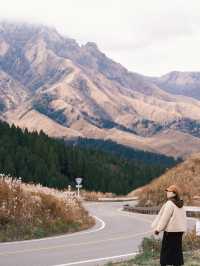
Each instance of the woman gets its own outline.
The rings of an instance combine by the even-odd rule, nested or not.
[[[183,265],[184,263],[182,249],[182,238],[183,234],[187,229],[186,212],[183,206],[183,200],[180,199],[178,189],[175,185],[171,185],[166,189],[167,195],[167,201],[162,207],[158,215],[151,225],[154,230],[154,232],[157,236],[161,231],[164,231],[161,250],[160,258],[160,262],[161,266],[172,265],[176,266]]]

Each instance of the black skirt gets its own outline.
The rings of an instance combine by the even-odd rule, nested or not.
[[[183,232],[167,232],[165,231],[163,235],[162,245],[161,249],[160,260],[160,264],[163,265],[184,265],[184,262],[182,248],[182,240]]]

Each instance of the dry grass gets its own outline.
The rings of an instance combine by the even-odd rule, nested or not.
[[[116,195],[112,193],[107,193],[92,191],[82,191],[81,194],[84,199],[88,201],[98,201],[99,198],[112,198]]]
[[[194,250],[200,250],[200,236],[197,236],[196,233],[195,229],[191,231],[184,235],[183,240],[183,250],[187,251]]]
[[[172,184],[176,184],[180,188],[181,196],[184,200],[187,205],[200,205],[200,201],[196,200],[200,194],[200,154],[196,154],[191,157],[187,160],[175,167],[165,173],[160,177],[154,180],[149,184],[145,186],[140,190],[136,193],[139,198],[139,206],[158,206],[162,204],[166,200],[164,191],[168,186]]]
[[[20,179],[10,178],[12,177],[0,174],[0,241],[4,241],[22,239],[28,239],[36,237],[41,237],[49,235],[76,231],[87,228],[94,224],[93,218],[89,216],[87,211],[82,206],[80,202],[75,198],[71,198],[63,191],[59,191],[55,189],[51,189],[40,185],[23,184]]]

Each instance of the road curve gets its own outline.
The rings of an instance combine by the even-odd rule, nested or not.
[[[91,214],[96,217],[96,225],[91,229],[77,233],[28,241],[22,241],[6,243],[0,243],[0,266],[61,266],[80,265],[87,266],[104,265],[109,261],[121,258],[130,257],[134,255],[143,237],[150,234],[150,223],[153,217],[139,214],[127,213],[119,210],[121,209],[124,203],[116,202],[103,203],[86,203],[84,204]]]

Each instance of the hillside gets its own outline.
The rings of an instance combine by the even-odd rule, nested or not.
[[[37,185],[28,185],[13,177],[0,174],[0,242],[27,239],[38,238],[57,234],[73,232],[85,229],[94,225],[94,220],[83,207],[82,205],[75,197],[70,199],[64,192]]]
[[[156,206],[162,204],[166,200],[164,191],[166,187],[170,185],[175,183],[180,188],[181,194],[186,204],[191,205],[200,205],[200,201],[195,199],[198,197],[200,200],[200,154],[194,154],[189,158],[185,161],[179,164],[173,168],[167,171],[162,175],[154,180],[149,184],[138,190],[136,193],[139,197],[139,205],[144,206],[144,205],[151,206]]]
[[[37,132],[29,132],[27,129],[23,130],[13,125],[11,127],[6,123],[0,122],[0,171],[6,174],[10,174],[17,177],[21,177],[23,182],[30,182],[39,183],[45,186],[57,188],[61,189],[66,188],[69,184],[75,187],[75,177],[79,176],[83,177],[83,185],[85,189],[106,192],[112,192],[118,194],[126,194],[133,189],[145,184],[165,171],[165,169],[171,167],[177,163],[174,159],[161,155],[143,152],[141,157],[141,151],[132,151],[132,158],[125,158],[110,152],[105,152],[97,148],[86,148],[76,145],[67,146],[64,140],[57,139],[48,137],[43,131]]]
[[[68,139],[79,137],[108,140],[112,140],[120,144],[127,145],[135,148],[169,155],[186,157],[200,149],[200,103],[198,97],[191,98],[189,94],[175,92],[173,81],[169,92],[168,85],[173,78],[150,78],[129,71],[120,64],[115,62],[100,51],[95,43],[89,42],[84,45],[80,45],[74,40],[59,34],[55,29],[46,27],[41,25],[0,23],[0,115],[1,119],[32,131],[41,129],[50,136]],[[199,73],[197,72],[191,82],[195,84],[195,90],[198,91]],[[176,78],[174,82],[179,83],[182,88],[188,84],[189,78],[183,78],[181,84]],[[190,90],[190,85],[187,85],[187,90]]]

